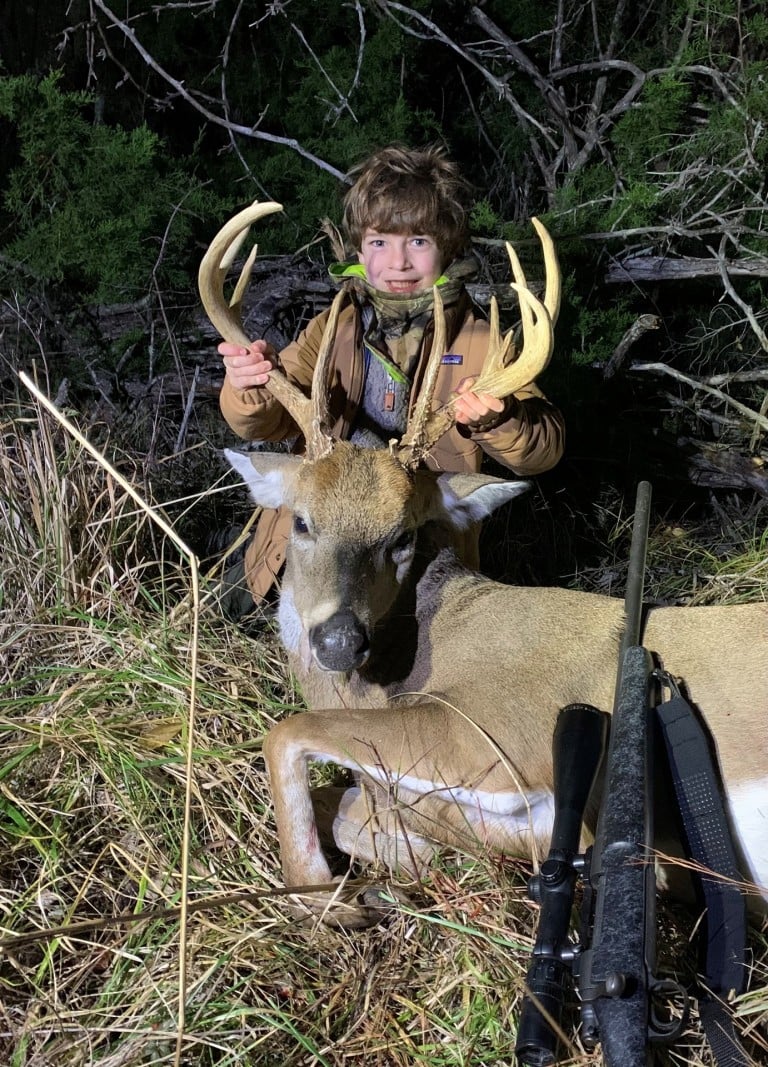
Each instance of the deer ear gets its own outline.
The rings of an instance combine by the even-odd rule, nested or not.
[[[249,490],[251,497],[256,504],[268,508],[277,508],[290,502],[297,469],[302,463],[301,457],[284,453],[248,452],[225,449],[224,455],[230,465],[241,477]]]
[[[510,481],[480,474],[444,473],[438,477],[437,482],[444,508],[454,525],[461,527],[483,519],[506,502],[528,490],[530,483],[522,480]]]

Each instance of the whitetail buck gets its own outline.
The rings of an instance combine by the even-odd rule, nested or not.
[[[330,438],[323,428],[329,335],[320,356],[311,400],[274,371],[269,386],[295,418],[307,441],[307,458],[263,453],[226,453],[258,504],[272,508],[285,503],[295,515],[279,607],[281,636],[311,710],[288,717],[270,731],[263,745],[271,783],[285,882],[299,888],[333,881],[325,846],[334,844],[358,863],[376,862],[418,875],[441,843],[530,857],[536,842],[547,842],[553,815],[551,747],[554,723],[561,707],[582,701],[608,711],[612,708],[623,619],[621,600],[562,588],[509,587],[469,571],[431,536],[442,527],[477,521],[525,489],[524,482],[426,471],[420,463],[450,419],[450,411],[430,412],[430,388],[425,388],[403,441],[381,450],[366,450]],[[714,737],[730,815],[748,879],[768,886],[768,621],[765,603],[716,607],[659,607],[648,612],[643,641],[699,707]],[[513,259],[523,326],[523,351],[514,354],[510,336],[501,338],[494,308],[488,366],[474,388],[503,397],[535,379],[549,358],[559,293],[557,264],[547,232],[537,225],[547,264],[547,285],[543,305],[529,292]],[[245,272],[229,308],[223,297],[223,279],[249,221],[280,207],[265,203],[247,210],[227,224],[212,244],[201,266],[201,294],[211,320],[227,340],[247,345],[237,310]],[[342,925],[362,925],[376,918],[375,895],[341,889],[302,895],[305,906]],[[353,771],[356,785],[311,795],[309,761],[328,761]],[[438,325],[432,356],[435,371],[445,344]]]

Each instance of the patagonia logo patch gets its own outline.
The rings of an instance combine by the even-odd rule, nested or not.
[[[461,365],[463,362],[463,356],[460,354],[449,353],[442,355],[441,364]]]

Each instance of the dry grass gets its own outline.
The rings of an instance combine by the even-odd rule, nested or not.
[[[719,502],[713,498],[708,520],[668,522],[659,517],[649,531],[645,579],[645,595],[648,602],[694,605],[751,602],[768,598],[768,506],[764,500],[758,500],[745,510],[735,501]],[[605,531],[605,550],[598,566],[578,572],[574,583],[580,588],[615,596],[624,596],[633,516],[615,502],[602,508],[598,525]]]
[[[2,417],[0,508],[3,566],[0,581],[0,820],[4,845],[0,870],[0,1061],[15,1067],[135,1067],[154,1064],[367,1067],[511,1064],[521,992],[533,935],[536,909],[525,898],[525,871],[488,856],[445,855],[424,886],[405,886],[412,903],[395,905],[381,927],[353,935],[295,922],[282,894],[275,835],[260,748],[264,733],[277,718],[294,710],[298,701],[268,619],[249,637],[222,620],[213,603],[193,611],[188,563],[103,467],[39,410],[11,410]],[[741,1027],[764,1034],[768,1007],[768,947],[757,936],[753,989],[740,1001]],[[695,1036],[673,1061],[706,1064]],[[192,670],[196,673],[193,732],[190,737]],[[575,1047],[572,1063],[595,1063]]]

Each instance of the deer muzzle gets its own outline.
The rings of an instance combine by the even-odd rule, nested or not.
[[[343,610],[336,613],[321,623],[311,628],[309,632],[310,647],[316,662],[321,669],[334,672],[346,672],[360,668],[366,661],[370,652],[370,641],[367,629],[350,610]]]

